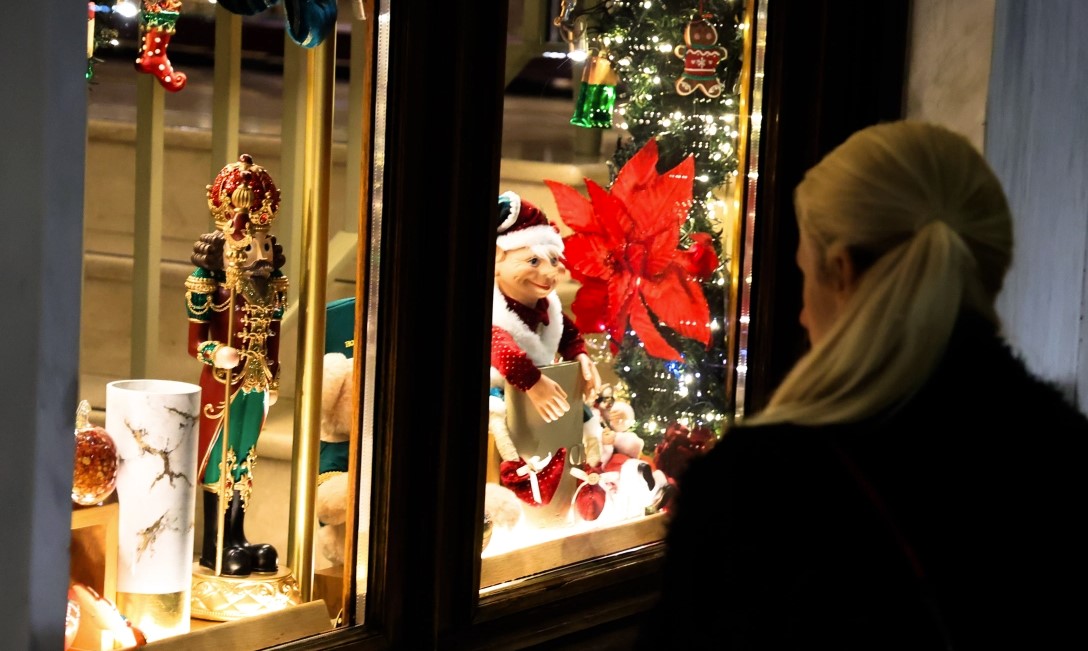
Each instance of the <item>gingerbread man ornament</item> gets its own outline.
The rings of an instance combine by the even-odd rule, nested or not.
[[[722,85],[717,76],[716,69],[718,65],[727,55],[726,49],[717,44],[718,35],[714,26],[707,20],[708,16],[703,16],[694,19],[687,24],[684,33],[685,45],[678,45],[674,50],[675,55],[684,60],[684,73],[674,82],[677,93],[683,96],[689,95],[698,89],[708,98],[718,98],[722,92]]]

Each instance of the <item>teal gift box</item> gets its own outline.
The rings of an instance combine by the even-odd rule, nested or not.
[[[355,329],[355,307],[356,301],[354,297],[350,297],[333,301],[327,304],[326,323],[325,353],[341,352],[348,358],[353,358]]]

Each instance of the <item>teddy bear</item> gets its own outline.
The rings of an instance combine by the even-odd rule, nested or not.
[[[320,468],[315,503],[315,510],[319,525],[315,538],[316,546],[323,556],[334,565],[344,564],[346,521],[350,495],[349,476],[347,470],[349,443],[352,425],[353,393],[353,361],[341,352],[325,353],[321,399]]]
[[[326,307],[325,355],[323,359],[319,469],[315,501],[315,510],[318,526],[315,537],[315,547],[333,566],[343,564],[345,559],[346,523],[351,492],[348,468],[353,419],[355,385],[353,375],[354,370],[355,298],[349,297],[331,301]],[[359,521],[364,529],[368,526],[369,516],[361,506]]]

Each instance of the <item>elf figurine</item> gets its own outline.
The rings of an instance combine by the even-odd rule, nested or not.
[[[677,93],[683,96],[689,95],[698,89],[708,98],[718,98],[722,92],[722,83],[718,80],[716,69],[721,60],[727,56],[727,50],[717,44],[718,34],[713,25],[704,16],[690,21],[685,28],[684,35],[685,44],[676,46],[673,53],[684,61],[684,73],[674,82]]]
[[[144,9],[141,20],[141,35],[142,41],[140,53],[135,62],[136,71],[154,75],[167,91],[176,92],[184,88],[187,81],[187,75],[182,72],[175,72],[166,52],[175,30],[175,26],[179,16],[181,4],[180,0],[144,0]]]
[[[287,305],[288,280],[280,270],[286,258],[270,232],[280,200],[279,191],[266,170],[244,153],[236,163],[225,166],[207,190],[208,204],[218,230],[202,235],[194,245],[192,260],[197,267],[186,280],[186,304],[189,321],[188,352],[204,365],[199,382],[202,390],[198,454],[204,513],[204,529],[200,565],[227,576],[245,576],[255,572],[278,572],[278,553],[271,545],[249,543],[244,532],[244,517],[252,492],[257,442],[265,423],[268,407],[277,401],[280,369],[279,358],[281,320]]]
[[[568,450],[560,448],[541,458],[521,456],[511,439],[505,418],[504,390],[523,391],[536,411],[546,423],[553,423],[570,410],[567,393],[559,384],[542,373],[539,367],[554,364],[560,359],[579,362],[587,399],[599,390],[601,382],[596,366],[587,353],[585,342],[573,322],[564,314],[556,290],[562,268],[563,240],[543,212],[512,191],[499,196],[500,221],[496,243],[491,354],[492,379],[489,426],[501,459],[499,481],[530,506],[538,506],[549,502],[563,474]],[[594,485],[600,470],[600,420],[586,407],[583,419],[582,443],[585,459],[571,470],[583,481]],[[589,520],[599,515],[599,508],[585,508],[579,503],[579,512]],[[585,491],[585,500],[592,500],[595,491]]]

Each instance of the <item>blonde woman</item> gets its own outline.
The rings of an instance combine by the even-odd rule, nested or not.
[[[901,120],[860,130],[806,173],[794,194],[800,238],[796,256],[804,281],[801,320],[812,346],[781,383],[765,409],[737,426],[683,475],[667,538],[663,593],[657,611],[648,619],[639,648],[806,649],[1033,649],[1086,647],[1084,627],[1074,625],[1085,611],[1083,556],[1088,548],[1081,529],[1088,420],[1054,388],[1033,376],[1002,339],[994,303],[1012,259],[1012,218],[1001,184],[983,157],[964,137],[936,125]]]

